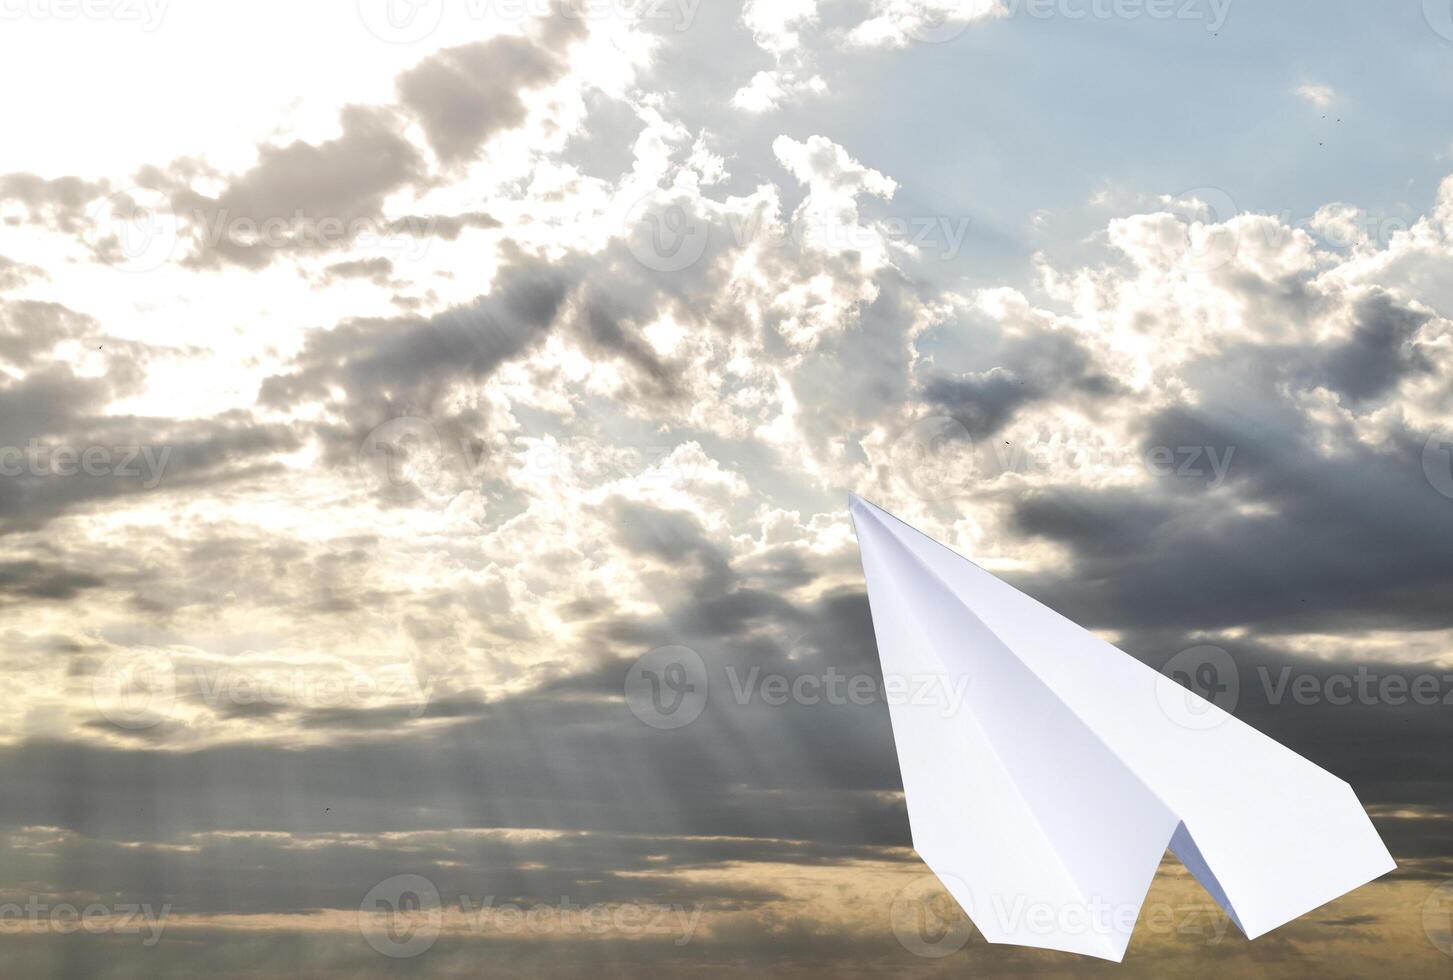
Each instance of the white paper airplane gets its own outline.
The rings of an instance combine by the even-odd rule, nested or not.
[[[886,689],[958,691],[952,712],[933,696],[888,698],[915,849],[988,940],[1121,960],[1142,903],[1167,845],[1247,937],[1253,939],[1395,868],[1395,864],[1349,785],[869,503],[853,495],[851,502]],[[1165,710],[1195,701],[1195,715]]]

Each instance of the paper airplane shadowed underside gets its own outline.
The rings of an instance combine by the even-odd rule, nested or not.
[[[1195,694],[855,495],[849,504],[860,547],[882,670],[886,678],[938,679],[965,694],[952,712],[923,698],[889,703],[915,849],[990,942],[1026,945],[1120,960],[1155,872],[1168,845],[1242,932],[1251,940],[1395,868],[1395,864],[1349,785],[1206,701],[1196,705],[1198,724],[1187,726],[1163,708]]]

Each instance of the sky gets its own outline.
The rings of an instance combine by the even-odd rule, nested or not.
[[[256,0],[0,0],[0,624],[0,961],[7,975],[248,977],[720,975],[1447,976],[1453,963],[1453,510],[1453,8],[1444,0],[1251,4],[1240,0]],[[1168,854],[1122,966],[985,942],[913,852],[887,709],[903,693],[881,677],[847,494],[876,503],[1351,783],[1398,863],[1398,871],[1250,943]]]

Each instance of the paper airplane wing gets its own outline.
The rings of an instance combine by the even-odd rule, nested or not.
[[[902,695],[888,699],[915,848],[989,941],[1043,947],[1120,961],[1155,871],[1168,845],[1248,938],[1254,938],[1396,867],[1349,785],[869,503],[851,498],[885,685]],[[1199,723],[1187,726],[1163,708],[1179,699],[1196,699]]]

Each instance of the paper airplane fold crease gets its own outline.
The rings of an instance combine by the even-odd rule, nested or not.
[[[1394,863],[1349,785],[856,495],[851,500],[883,675],[913,680],[915,688],[958,692],[959,698],[890,698],[890,713],[915,848],[990,942],[1028,945],[1121,960],[1148,888],[1167,846],[1248,938],[1254,938],[1394,869]],[[1196,702],[1194,715],[1179,717],[1166,706]]]

